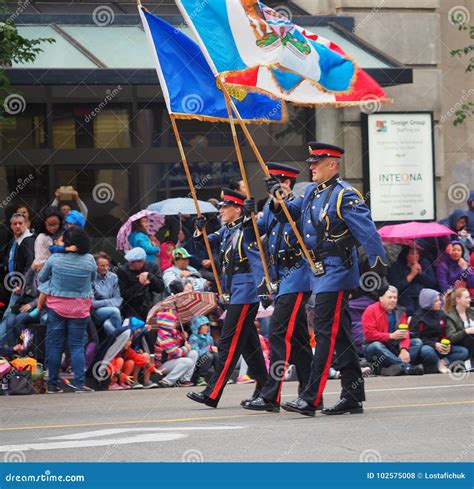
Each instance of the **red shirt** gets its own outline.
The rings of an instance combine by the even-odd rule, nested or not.
[[[89,318],[92,302],[91,298],[71,298],[52,296],[48,295],[46,301],[47,307],[51,309],[59,315],[66,318]]]
[[[388,314],[382,306],[380,302],[377,302],[367,307],[362,316],[362,323],[365,340],[369,343],[378,341],[384,343],[388,343],[390,341]],[[400,348],[409,349],[410,345],[409,333],[406,338],[400,341]],[[407,324],[407,318],[405,313],[403,313],[398,324]]]

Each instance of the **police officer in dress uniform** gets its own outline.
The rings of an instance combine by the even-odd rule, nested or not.
[[[348,310],[348,299],[349,291],[359,286],[359,274],[356,244],[363,246],[368,258],[372,276],[378,280],[379,289],[385,288],[387,271],[383,246],[368,209],[360,193],[339,177],[340,159],[344,152],[342,148],[312,141],[309,145],[310,155],[308,161],[314,183],[307,188],[304,195],[286,204],[293,219],[299,222],[305,243],[316,265],[312,278],[312,290],[315,294],[314,321],[316,348],[312,363],[310,378],[305,388],[294,401],[282,403],[281,408],[312,417],[322,397],[335,348],[338,366],[340,367],[342,390],[339,401],[333,406],[322,410],[323,414],[363,413],[362,403],[365,399],[363,379],[351,332],[351,322]],[[275,198],[269,206],[280,220],[287,220]],[[279,190],[276,179],[273,188]]]
[[[311,294],[310,268],[304,259],[290,224],[279,221],[270,209],[269,202],[265,205],[262,218],[258,220],[259,233],[266,236],[267,253],[270,263],[269,271],[271,276],[275,305],[270,324],[269,340],[270,346],[270,369],[267,382],[256,399],[243,404],[244,409],[279,412],[280,407],[281,390],[285,372],[289,364],[295,364],[299,382],[299,391],[302,392],[309,379],[313,354],[311,348],[305,309],[305,305]],[[287,194],[286,202],[292,201],[294,197],[291,191],[300,172],[292,166],[269,162],[267,166],[271,177],[270,184],[276,179],[282,186]],[[255,234],[252,226],[244,226],[244,240],[247,246],[247,251],[253,267],[252,258],[256,249]],[[254,199],[246,199],[244,203],[246,215],[255,209]]]
[[[238,192],[228,189],[223,189],[219,206],[220,216],[224,226],[216,232],[208,236],[211,248],[219,250],[220,254],[222,287],[226,302],[226,315],[221,336],[218,345],[218,359],[215,372],[203,392],[188,392],[187,397],[192,400],[213,407],[217,407],[224,388],[231,375],[240,356],[242,354],[257,383],[254,398],[267,380],[267,371],[257,331],[254,322],[258,310],[259,300],[257,285],[248,260],[243,240],[243,234],[242,229],[244,196]],[[197,230],[195,237],[202,246],[202,235],[200,231],[205,225],[205,218],[196,219]]]

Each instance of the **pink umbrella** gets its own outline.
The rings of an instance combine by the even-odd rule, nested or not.
[[[445,236],[456,233],[447,227],[435,222],[430,222],[426,223],[422,222],[410,222],[396,225],[387,225],[382,227],[378,231],[384,242],[409,245],[413,245],[415,239],[424,238]]]
[[[120,250],[127,251],[132,248],[128,240],[128,237],[131,233],[132,223],[144,217],[147,217],[149,222],[149,230],[150,234],[155,234],[163,225],[165,221],[165,217],[153,211],[143,210],[131,216],[122,226],[119,231],[117,235],[117,249]]]

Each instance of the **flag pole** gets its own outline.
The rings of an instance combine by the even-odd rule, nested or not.
[[[178,146],[185,172],[188,183],[197,213],[198,217],[202,215],[197,197],[195,187],[190,172],[189,167],[176,122],[174,114],[169,113],[173,130]],[[202,233],[206,249],[208,254],[219,295],[221,297],[223,294],[221,283],[218,274],[206,229],[202,228]]]
[[[231,104],[232,102],[227,91],[223,91],[224,97],[226,104],[233,140],[242,177],[246,190],[246,197],[250,198],[250,190],[246,173],[238,140],[234,120],[232,114]],[[251,218],[262,263],[262,267],[267,285],[268,292],[272,292],[270,273],[269,275],[268,266],[265,259],[265,255],[256,219],[255,212],[251,212]]]
[[[266,165],[245,123],[242,119],[239,112],[231,98],[222,79],[220,79],[220,84],[224,94],[226,101],[228,100],[247,139],[266,177],[270,177],[270,174]],[[285,202],[281,196],[282,195],[276,195],[277,199],[294,233],[299,245],[307,260],[314,274],[316,270],[314,262],[310,254],[296,225],[289,212]]]

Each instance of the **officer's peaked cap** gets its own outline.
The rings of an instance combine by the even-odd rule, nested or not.
[[[313,163],[318,161],[326,157],[331,157],[340,158],[344,153],[344,149],[340,147],[334,145],[313,141],[315,142],[309,142],[308,145],[310,156],[306,161],[308,163]]]

